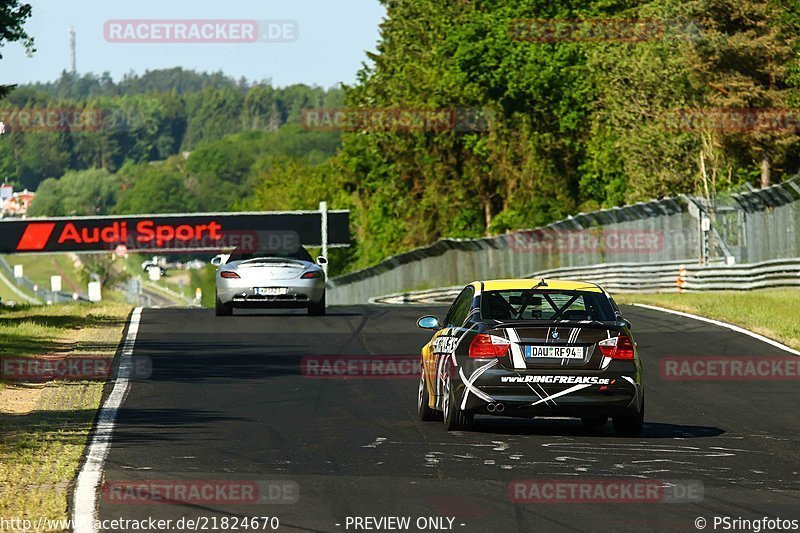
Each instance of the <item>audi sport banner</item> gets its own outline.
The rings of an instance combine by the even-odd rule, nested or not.
[[[238,248],[247,252],[270,251],[291,251],[301,245],[320,246],[322,242],[322,216],[320,212],[288,212],[284,213],[272,213],[160,215],[121,217],[83,217],[18,220],[0,220],[0,253],[73,252],[92,252],[113,251],[123,247],[132,252],[180,253],[185,252],[210,252]],[[350,244],[349,211],[328,211],[328,246],[345,246]]]

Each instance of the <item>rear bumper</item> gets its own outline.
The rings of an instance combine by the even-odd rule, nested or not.
[[[294,279],[292,280],[275,280],[274,282],[258,285],[258,287],[278,287],[287,289],[287,294],[278,296],[260,296],[255,294],[255,287],[243,283],[239,280],[232,280],[239,283],[231,283],[227,282],[217,284],[217,299],[224,304],[231,304],[235,307],[248,308],[283,308],[306,307],[313,303],[321,303],[325,293],[325,280],[315,279],[306,280]]]
[[[640,369],[632,362],[627,362],[627,367],[618,367],[615,371],[571,373],[563,372],[536,373],[531,371],[511,371],[497,368],[485,371],[474,381],[457,380],[456,391],[464,409],[479,414],[526,417],[543,416],[557,416],[580,417],[624,415],[638,413],[642,407],[643,390]],[[498,413],[497,404],[502,404],[502,410]]]
[[[612,395],[596,394],[576,394],[572,396],[565,396],[546,402],[541,402],[541,398],[535,396],[527,396],[520,394],[500,394],[492,397],[492,402],[473,398],[467,401],[467,409],[477,414],[497,415],[529,418],[536,417],[584,417],[630,415],[640,411],[640,404],[637,400],[636,394],[616,394]],[[497,405],[502,405],[502,412],[497,412]]]

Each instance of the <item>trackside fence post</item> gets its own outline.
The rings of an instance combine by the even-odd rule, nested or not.
[[[328,255],[328,211],[327,202],[323,201],[319,203],[319,209],[321,216],[321,255],[327,259]],[[328,263],[325,263],[322,267],[325,275],[325,279],[328,280]]]
[[[684,264],[679,267],[678,274],[676,279],[677,293],[683,293],[685,284],[686,268]]]

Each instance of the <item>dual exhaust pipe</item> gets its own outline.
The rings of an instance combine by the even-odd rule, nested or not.
[[[488,403],[486,407],[487,411],[491,413],[502,413],[505,409],[505,405],[502,403]]]

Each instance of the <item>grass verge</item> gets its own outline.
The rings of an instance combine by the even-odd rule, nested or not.
[[[94,418],[102,397],[103,383],[83,381],[56,381],[41,385],[7,383],[0,391],[0,516],[37,520],[41,516],[57,520],[66,519],[70,484],[75,477]],[[71,356],[96,356],[114,358],[131,306],[108,304],[94,306],[86,304],[0,308],[0,357],[29,357],[51,354],[65,354]]]
[[[51,276],[60,275],[62,279],[62,291],[70,293],[85,293],[86,289],[81,279],[79,268],[70,254],[39,254],[37,255],[22,255],[6,256],[6,259],[11,266],[18,264],[23,266],[25,277],[42,287],[47,289],[51,288]]]
[[[795,349],[800,349],[800,323],[797,319],[797,311],[800,307],[800,289],[787,288],[750,291],[723,291],[674,294],[615,294],[614,299],[621,304],[639,303],[653,305],[694,314],[734,324],[781,342]]]
[[[9,302],[25,302],[22,298],[10,289],[7,284],[0,280],[0,303]]]

